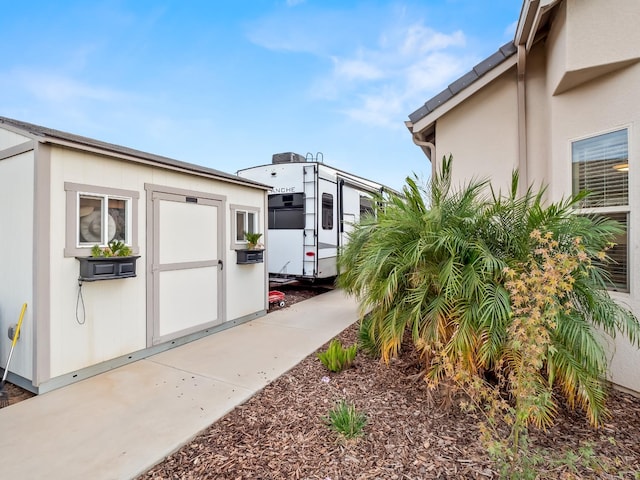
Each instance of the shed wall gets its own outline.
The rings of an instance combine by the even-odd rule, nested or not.
[[[34,172],[34,152],[30,151],[0,161],[0,264],[2,271],[0,278],[0,350],[1,366],[4,367],[12,343],[7,334],[9,326],[17,324],[22,304],[26,302],[28,306],[24,317],[19,340],[16,345],[10,367],[10,371],[30,380],[33,372],[33,346],[34,341],[33,314],[34,303],[33,283]],[[2,135],[1,141],[9,141],[9,144],[0,145],[0,149],[24,142],[26,138],[14,135]]]
[[[51,199],[49,209],[52,220],[50,253],[51,273],[51,298],[50,313],[51,331],[50,346],[51,352],[49,377],[51,378],[147,348],[147,270],[150,254],[147,250],[147,222],[145,184],[162,185],[191,191],[208,192],[226,197],[224,218],[226,232],[231,230],[229,204],[247,205],[264,211],[266,194],[261,190],[186,173],[177,172],[62,147],[53,147],[51,155]],[[82,290],[84,306],[78,306],[78,262],[73,256],[65,256],[65,219],[66,205],[65,182],[136,191],[140,194],[136,229],[140,255],[135,278],[84,283]],[[264,264],[245,266],[236,265],[235,252],[225,244],[223,251],[225,256],[224,268],[226,281],[225,298],[226,309],[224,320],[228,321],[265,311],[266,305],[266,276]],[[188,249],[189,245],[178,245],[174,248]]]

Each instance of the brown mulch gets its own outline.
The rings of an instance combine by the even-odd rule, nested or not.
[[[330,374],[313,354],[188,443],[138,479],[312,479],[327,480],[350,479],[475,479],[499,478],[498,469],[479,440],[479,418],[473,414],[462,412],[455,402],[444,405],[442,393],[429,391],[420,377],[420,363],[409,347],[403,354],[387,366],[361,352],[350,369],[337,374]],[[546,432],[532,431],[529,439],[530,459],[542,463],[534,467],[540,479],[577,478],[601,479],[616,478],[640,478],[640,402],[639,398],[613,390],[608,403],[613,417],[597,431],[588,425],[583,415],[562,409],[553,428]],[[323,419],[336,402],[343,399],[353,402],[359,410],[366,413],[368,420],[362,438],[346,441],[327,427]],[[344,344],[353,344],[358,338],[355,324],[338,336]]]
[[[455,402],[444,404],[442,392],[430,392],[420,377],[420,363],[409,347],[388,366],[360,352],[351,368],[338,374],[329,373],[313,354],[204,431],[183,447],[141,476],[138,480],[163,479],[307,479],[330,480],[355,479],[478,479],[499,478],[498,469],[479,440],[479,417],[461,411]],[[535,469],[539,479],[640,479],[640,399],[615,390],[610,392],[608,405],[612,415],[602,428],[595,430],[588,425],[582,414],[562,408],[554,427],[547,432],[531,431],[529,441],[531,460],[541,462]],[[327,427],[323,419],[336,402],[343,399],[353,402],[368,418],[363,437],[346,441]],[[330,286],[291,285],[277,288],[286,294],[286,307],[326,291]],[[357,341],[357,329],[354,324],[338,336],[346,346]],[[13,403],[32,395],[7,383]],[[270,310],[282,308],[274,304]]]
[[[11,383],[6,382],[4,386],[4,390],[8,393],[9,399],[9,404],[5,405],[0,404],[0,409],[28,399],[34,396],[34,394],[15,385]]]

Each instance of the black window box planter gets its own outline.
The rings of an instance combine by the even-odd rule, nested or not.
[[[80,272],[79,279],[83,281],[90,281],[107,280],[125,278],[136,277],[136,261],[141,256],[128,256],[124,257],[76,257],[80,263]]]
[[[264,250],[250,249],[244,249],[240,250],[236,250],[237,254],[237,264],[248,264],[263,263],[264,259],[263,258]]]

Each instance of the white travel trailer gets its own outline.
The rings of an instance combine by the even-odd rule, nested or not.
[[[323,164],[321,152],[314,158],[310,153],[305,157],[295,153],[288,152],[273,155],[271,164],[238,170],[238,176],[272,186],[268,196],[268,243],[267,260],[270,277],[291,278],[313,280],[337,276],[337,257],[339,248],[346,244],[349,232],[365,212],[373,212],[374,195],[388,188],[380,184]]]

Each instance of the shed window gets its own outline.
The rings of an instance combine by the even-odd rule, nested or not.
[[[106,246],[111,240],[118,240],[131,247],[135,255],[139,252],[137,235],[138,207],[139,192],[135,191],[65,182],[66,199],[65,250],[65,256],[87,256],[94,245]]]
[[[96,244],[103,246],[113,240],[121,241],[131,246],[130,226],[129,222],[131,199],[114,197],[107,195],[84,194],[80,193],[78,197],[78,206],[77,247],[92,246]]]
[[[231,205],[230,206],[230,249],[243,249],[247,248],[247,240],[244,234],[251,233],[265,233],[261,231],[260,212],[260,208],[244,205]]]
[[[237,243],[247,243],[245,236],[246,233],[258,233],[257,216],[256,212],[250,211],[240,210],[236,210],[236,239],[235,239]]]
[[[616,245],[607,252],[613,263],[604,264],[604,269],[608,272],[612,290],[629,292],[628,257],[628,245],[629,241],[628,228],[629,223],[628,176],[629,165],[628,150],[628,129],[623,129],[572,142],[572,171],[573,195],[586,190],[591,194],[583,200],[581,207],[599,215],[616,220],[624,226],[625,232],[616,239]]]
[[[333,219],[333,195],[326,193],[322,193],[322,229],[329,230],[333,229],[334,222]]]

